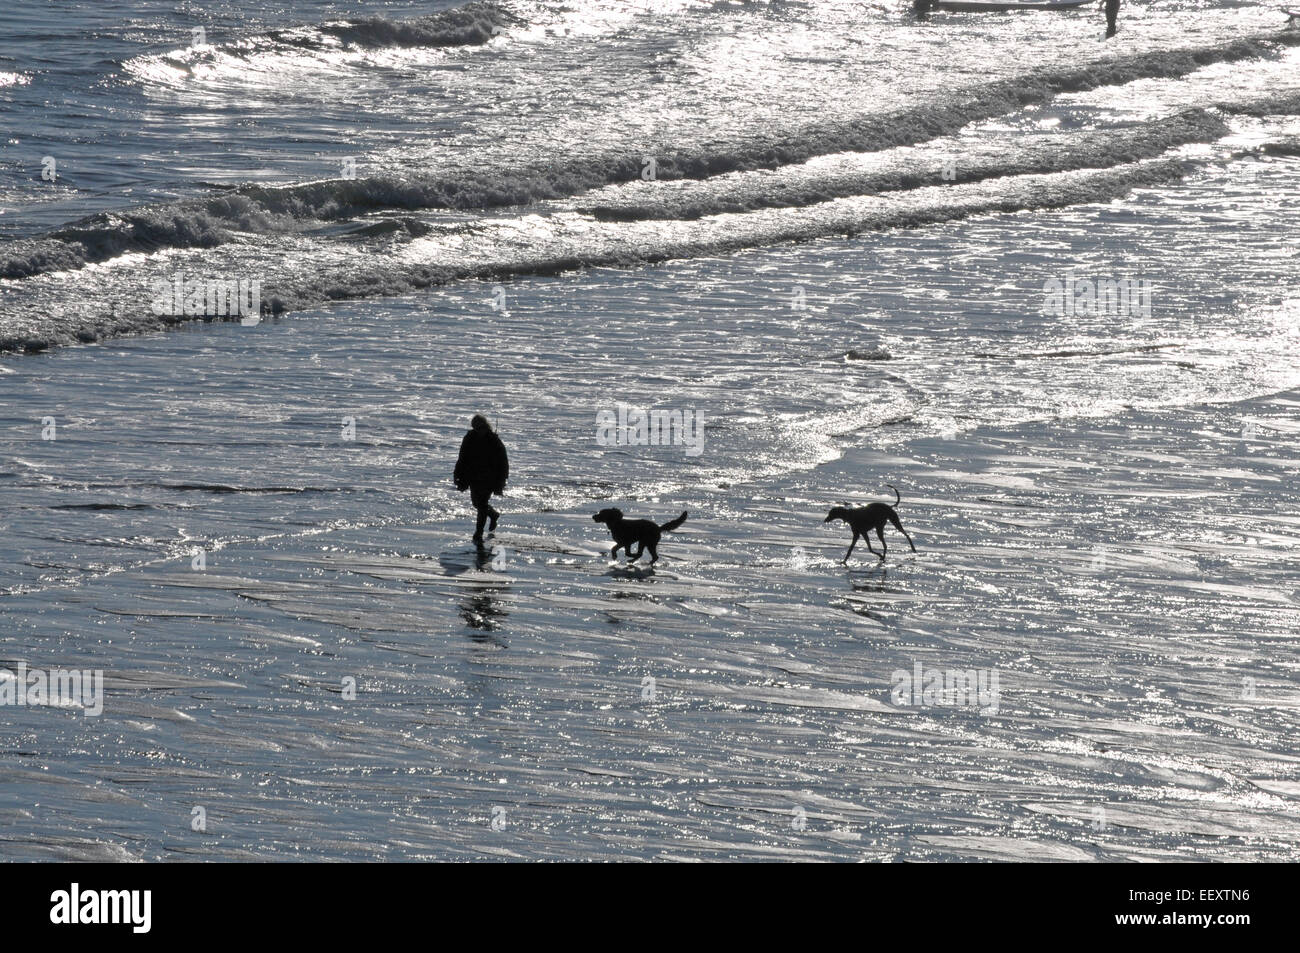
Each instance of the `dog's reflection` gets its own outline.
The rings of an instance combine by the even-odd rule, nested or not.
[[[854,591],[863,592],[888,592],[893,591],[886,584],[888,570],[882,566],[870,569],[849,571],[848,576]]]
[[[614,579],[636,581],[654,578],[656,574],[654,567],[647,566],[642,568],[634,567],[611,567],[605,575]]]
[[[904,594],[907,590],[898,586],[890,586],[887,582],[888,571],[883,566],[871,569],[857,570],[848,571],[847,575],[853,591],[861,593]]]

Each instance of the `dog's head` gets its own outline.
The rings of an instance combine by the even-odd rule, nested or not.
[[[842,506],[836,506],[831,509],[823,522],[828,523],[837,520],[848,521],[848,509]]]
[[[622,511],[617,508],[604,508],[592,517],[594,521],[609,524],[621,520],[623,517]]]

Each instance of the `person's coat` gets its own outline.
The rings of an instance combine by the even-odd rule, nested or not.
[[[457,488],[462,491],[470,487],[487,487],[492,493],[501,494],[504,490],[509,473],[508,456],[503,443],[497,434],[488,428],[469,430],[463,439],[454,472],[454,481]]]

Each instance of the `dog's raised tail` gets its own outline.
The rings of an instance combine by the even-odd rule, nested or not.
[[[901,496],[898,490],[894,485],[890,484],[885,484],[890,488],[895,490],[896,498],[895,507],[901,503]]]
[[[678,517],[660,526],[661,531],[666,532],[674,531],[682,525],[686,520],[688,515],[688,511],[683,511]]]

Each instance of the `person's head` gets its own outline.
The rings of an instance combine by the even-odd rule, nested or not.
[[[475,414],[471,421],[471,428],[477,431],[490,431],[490,424],[486,417],[480,414]]]

